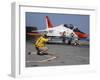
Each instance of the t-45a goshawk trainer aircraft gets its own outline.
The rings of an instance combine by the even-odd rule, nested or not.
[[[67,39],[68,43],[69,44],[73,43],[76,44],[74,45],[79,44],[79,40],[83,39],[88,40],[87,38],[89,37],[88,34],[85,33],[78,29],[79,28],[72,25],[73,24],[67,25],[69,24],[63,24],[56,26],[53,25],[50,20],[48,16],[45,17],[46,24],[46,28],[42,30],[33,30],[29,33],[26,33],[30,36],[34,36],[32,37],[39,38],[37,37],[41,36],[42,33],[46,33],[50,40],[49,43],[51,41],[52,42],[56,42],[54,41],[59,42],[59,38],[60,40],[64,33],[64,35],[65,40],[64,42],[62,38],[62,42],[65,43]],[[71,37],[72,33],[73,35],[73,40]]]
[[[50,20],[48,16],[45,17],[46,21],[46,29],[42,30],[36,30],[31,32],[35,33],[33,32],[39,32],[37,33],[41,32],[39,33],[43,32],[47,32],[47,36],[50,37],[54,37],[52,38],[57,37],[62,37],[60,36],[64,33],[63,32],[67,33],[66,34],[65,33],[66,37],[70,37],[70,36],[73,32],[74,37],[79,38],[77,39],[84,38],[88,38],[88,34],[85,33],[81,31],[77,28],[76,28],[72,25],[68,26],[67,24],[63,24],[56,26],[53,25]]]

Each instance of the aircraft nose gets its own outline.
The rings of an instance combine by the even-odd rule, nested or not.
[[[90,35],[87,34],[83,34],[83,37],[86,38]]]
[[[85,33],[77,32],[75,32],[78,37],[81,38],[87,38],[89,35]]]
[[[88,36],[88,34],[83,33],[83,35],[82,33],[80,37],[83,38],[87,38]]]

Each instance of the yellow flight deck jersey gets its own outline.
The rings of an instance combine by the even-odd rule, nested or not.
[[[45,43],[48,42],[48,39],[41,37],[39,38],[38,38],[35,44],[36,47],[40,48],[45,47]]]

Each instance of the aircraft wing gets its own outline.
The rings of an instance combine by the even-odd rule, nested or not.
[[[34,30],[32,31],[30,32],[41,32],[50,31],[48,30]]]

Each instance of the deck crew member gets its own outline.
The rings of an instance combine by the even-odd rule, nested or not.
[[[46,34],[44,34],[36,40],[35,47],[37,51],[37,54],[40,55],[47,55],[48,54],[47,50],[48,52],[48,47],[46,47],[46,43],[48,42],[48,39]]]

